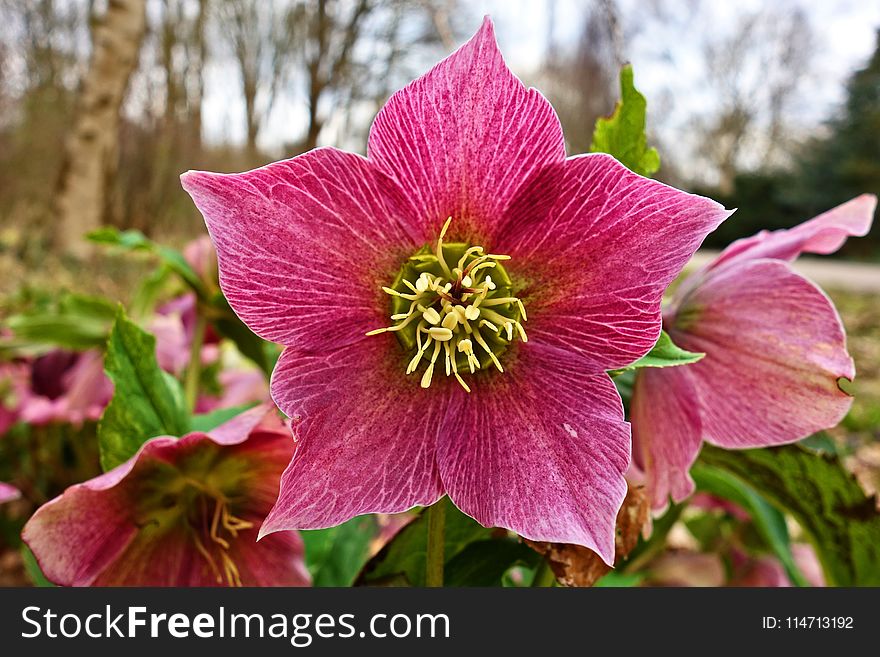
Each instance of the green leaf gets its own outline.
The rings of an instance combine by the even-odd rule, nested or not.
[[[593,587],[606,588],[626,588],[639,586],[645,578],[645,573],[624,573],[612,570],[595,582]]]
[[[427,540],[427,514],[423,513],[405,527],[374,557],[368,562],[358,577],[357,585],[382,585],[425,586],[425,567]],[[469,544],[475,541],[491,538],[493,530],[484,527],[458,509],[445,497],[437,503],[446,505],[445,516],[444,545],[445,560],[447,564]]]
[[[769,503],[747,483],[725,470],[699,463],[690,470],[698,490],[707,492],[735,503],[744,509],[750,516],[755,528],[767,546],[781,562],[790,580],[798,586],[809,586],[808,582],[797,566],[792,553],[789,535],[784,515]]]
[[[202,297],[206,294],[203,282],[186,261],[182,253],[174,249],[160,245],[148,238],[139,231],[135,230],[121,231],[111,227],[104,227],[91,232],[86,236],[90,241],[101,244],[118,247],[130,251],[144,251],[158,256],[163,264],[179,275],[188,285]]]
[[[103,346],[116,313],[116,308],[114,304],[102,298],[71,294],[67,294],[62,297],[54,310],[46,310],[16,315],[9,318],[7,324],[14,332],[15,338],[11,343],[23,347],[29,345],[43,345],[75,350],[82,350]]]
[[[181,436],[189,430],[189,419],[181,387],[178,381],[158,367],[155,355],[155,338],[127,319],[121,306],[107,342],[105,358],[105,370],[115,385],[113,398],[99,421],[98,432],[102,467],[107,471],[130,458],[146,440],[161,435]]]
[[[626,367],[608,372],[613,376],[617,376],[624,372],[647,367],[661,368],[691,364],[697,362],[703,358],[705,354],[686,351],[675,345],[671,338],[666,332],[661,330],[661,334],[651,351],[640,359]]]
[[[621,69],[620,77],[621,89],[621,99],[617,104],[613,114],[607,118],[600,118],[596,123],[590,152],[608,153],[634,172],[644,176],[651,176],[659,169],[660,159],[656,149],[647,147],[646,128],[646,101],[643,95],[635,89],[633,78],[633,70],[629,64]]]
[[[378,533],[378,524],[374,516],[368,515],[354,518],[338,526],[320,530],[304,530],[299,532],[305,544],[306,564],[313,578],[313,587],[346,587],[351,586],[369,556],[371,542],[375,539]]]
[[[22,544],[21,549],[22,558],[26,573],[35,587],[54,587],[57,586],[47,579],[43,573],[33,553],[26,545]]]
[[[830,586],[880,586],[880,517],[873,498],[866,495],[852,475],[846,471],[837,457],[827,454],[818,454],[796,445],[732,451],[704,445],[700,457],[700,462],[727,472],[751,487],[779,508],[791,514],[803,529],[815,547]]]
[[[256,402],[225,408],[216,409],[206,413],[194,415],[190,418],[189,431],[206,433],[225,423],[240,414],[254,407],[257,402]]]
[[[502,577],[514,565],[524,565],[534,568],[542,558],[538,553],[516,539],[506,537],[475,541],[469,544],[445,564],[444,587],[471,587],[502,586]]]

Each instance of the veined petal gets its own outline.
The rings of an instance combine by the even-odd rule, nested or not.
[[[633,463],[644,474],[653,510],[662,510],[668,505],[670,497],[675,503],[684,500],[694,491],[694,482],[688,473],[699,452],[702,441],[700,413],[697,392],[689,376],[690,366],[662,368],[643,368],[638,371],[632,397],[631,414],[633,437]]]
[[[615,519],[626,493],[625,473],[630,459],[630,428],[623,416],[622,404],[613,383],[606,374],[591,375],[583,370],[583,361],[569,354],[530,343],[521,347],[505,361],[506,372],[476,384],[471,395],[456,390],[458,402],[456,411],[448,414],[439,438],[437,455],[441,478],[449,496],[460,509],[484,525],[504,527],[532,540],[578,544],[593,550],[609,565],[613,564]]]
[[[298,438],[297,453],[282,477],[281,494],[261,530],[261,536],[282,529],[308,529],[334,526],[363,513],[396,513],[418,505],[431,505],[444,494],[435,459],[437,435],[448,407],[450,387],[459,385],[445,377],[437,377],[429,390],[421,389],[418,376],[404,377],[405,364],[392,334],[373,336],[369,341],[322,354],[306,354],[290,349],[284,351],[272,376],[271,390],[276,403],[293,421]]]
[[[870,229],[877,203],[876,195],[863,194],[791,229],[772,231],[762,231],[753,236],[735,241],[723,251],[717,259],[708,266],[709,270],[737,262],[765,258],[792,261],[802,253],[829,254],[837,251],[849,236],[865,236]]]
[[[660,334],[660,305],[663,292],[695,252],[706,235],[731,214],[715,202],[636,175],[608,155],[596,154],[576,157],[546,168],[526,186],[513,204],[494,250],[512,256],[506,267],[514,280],[529,281],[521,294],[529,314],[528,333],[531,340],[576,353],[585,359],[594,373],[626,366],[650,351]]]
[[[380,288],[392,280],[404,259],[422,244],[411,213],[401,201],[395,185],[360,156],[329,148],[322,148],[242,174],[185,173],[180,179],[204,217],[218,253],[221,286],[232,308],[253,331],[265,339],[296,346],[301,351],[320,350],[360,341],[367,331],[386,322],[387,299]]]
[[[837,386],[839,378],[852,379],[855,375],[853,362],[846,350],[844,329],[834,306],[819,288],[791,270],[787,263],[774,260],[749,260],[714,271],[685,298],[674,317],[670,317],[670,335],[683,349],[707,354],[702,360],[686,367],[699,395],[704,439],[720,446],[736,448],[755,447],[792,442],[837,424],[847,412],[853,400]]]
[[[526,88],[508,69],[497,46],[491,21],[487,17],[476,35],[467,43],[424,75],[393,95],[377,116],[369,135],[368,158],[395,178],[425,224],[424,240],[433,240],[446,218],[453,216],[450,238],[468,237],[480,239],[476,242],[489,246],[505,209],[527,178],[547,164],[562,161],[565,156],[564,138],[558,118],[547,100],[536,90]]]

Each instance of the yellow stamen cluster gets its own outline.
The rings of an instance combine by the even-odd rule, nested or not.
[[[232,540],[236,539],[239,532],[254,527],[253,523],[236,517],[230,513],[226,501],[219,496],[214,496],[215,505],[208,534],[211,544],[219,554],[219,565],[214,557],[199,537],[199,530],[193,528],[193,539],[197,550],[204,557],[215,576],[217,583],[223,583],[225,577],[228,586],[241,587],[242,583],[237,566],[229,554]],[[228,534],[228,539],[221,535],[224,531]]]
[[[485,352],[499,371],[504,372],[503,367],[481,331],[486,331],[505,336],[508,342],[513,340],[515,331],[525,343],[528,337],[518,318],[507,317],[493,308],[515,306],[521,319],[526,320],[525,308],[520,300],[512,295],[496,296],[498,287],[489,273],[502,261],[508,260],[509,256],[484,253],[484,249],[477,245],[466,249],[455,267],[450,267],[443,253],[443,241],[451,221],[451,217],[444,223],[434,252],[415,256],[411,259],[439,264],[439,273],[423,271],[413,280],[401,278],[405,291],[384,287],[383,291],[408,303],[407,311],[390,315],[397,324],[370,331],[367,335],[401,331],[415,323],[416,352],[406,368],[406,374],[414,373],[424,357],[430,359],[421,379],[421,386],[428,389],[432,380],[435,366],[442,351],[444,355],[446,376],[453,375],[467,392],[470,388],[460,375],[457,360],[459,353],[472,375],[482,365],[475,351],[474,342]]]

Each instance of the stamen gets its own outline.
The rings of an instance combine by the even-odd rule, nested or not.
[[[487,253],[479,246],[450,245],[446,251],[461,253],[456,265],[450,268],[443,244],[453,218],[449,217],[443,224],[433,253],[422,252],[411,257],[394,284],[396,289],[383,286],[383,291],[394,298],[392,320],[394,325],[369,331],[366,335],[375,335],[385,332],[398,332],[399,341],[410,348],[415,342],[415,352],[406,367],[406,374],[414,373],[433,344],[430,360],[421,378],[420,386],[427,389],[432,381],[435,367],[442,349],[446,376],[453,376],[468,393],[470,388],[461,376],[465,365],[472,375],[486,363],[485,357],[475,354],[474,343],[478,344],[499,371],[504,371],[498,356],[508,345],[503,341],[497,343],[495,352],[479,330],[483,327],[497,335],[504,331],[508,342],[512,342],[515,332],[525,342],[527,338],[521,323],[526,321],[525,309],[520,299],[511,295],[511,284],[500,262],[508,260],[509,256]],[[215,511],[210,533],[212,540],[222,547],[229,542],[221,536],[221,530],[234,537],[238,526],[225,516],[225,507]],[[227,579],[234,580],[237,574],[223,565]],[[496,280],[488,273],[495,269]]]

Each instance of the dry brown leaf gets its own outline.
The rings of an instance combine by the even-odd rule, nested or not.
[[[573,587],[589,587],[611,570],[596,553],[587,548],[573,544],[538,542],[526,540],[527,544],[546,559],[561,585]],[[618,563],[633,550],[637,543],[643,526],[649,521],[649,506],[644,487],[638,486],[629,488],[617,518],[615,545],[616,562]]]

